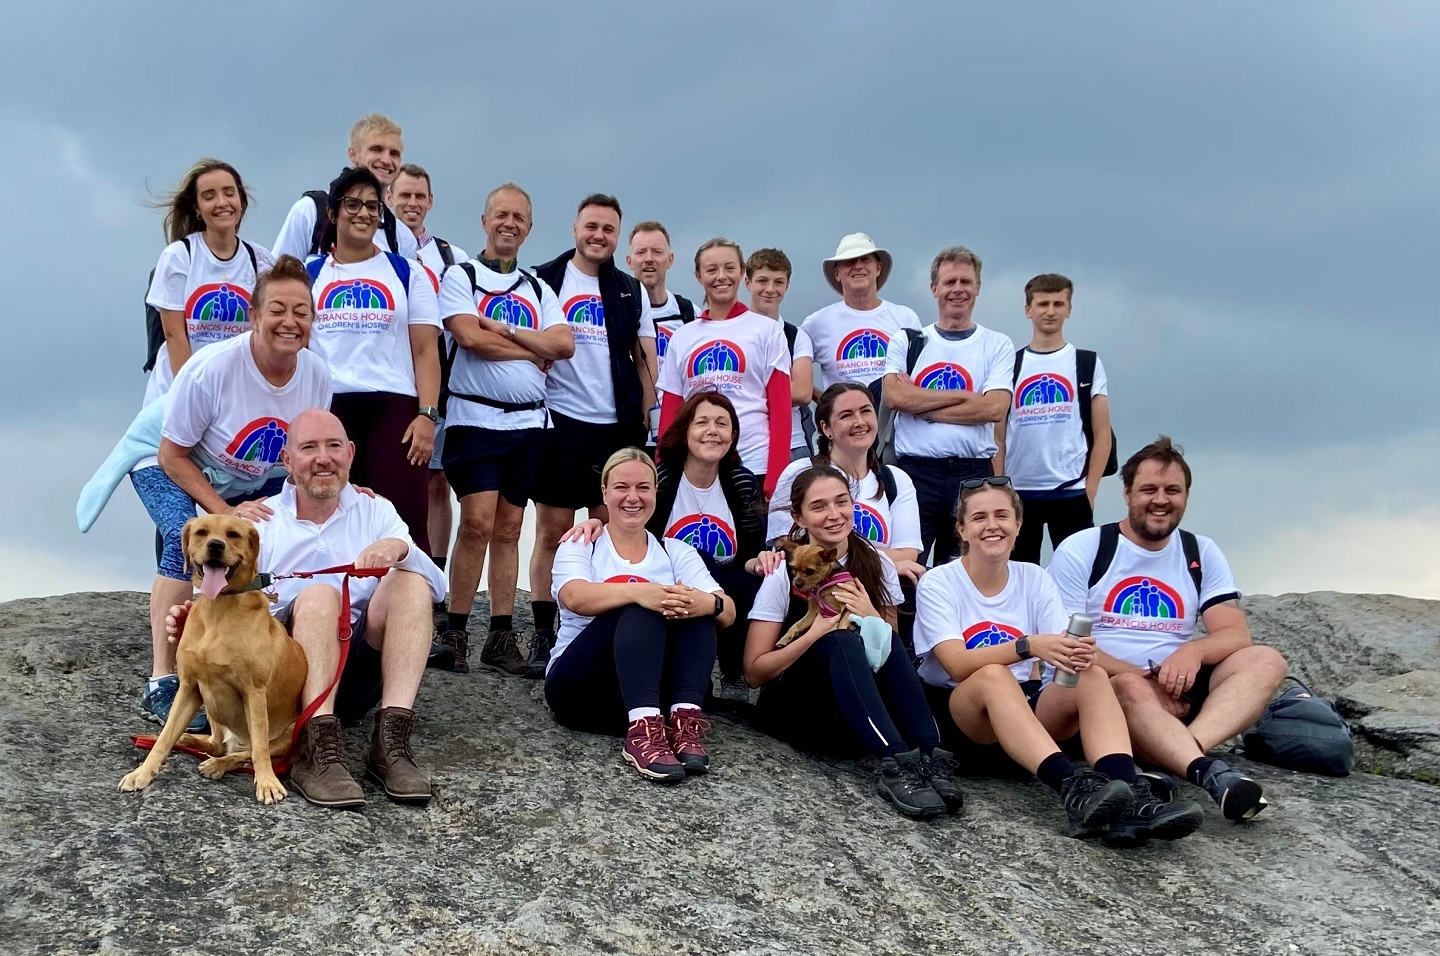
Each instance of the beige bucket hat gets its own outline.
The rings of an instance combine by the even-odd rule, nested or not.
[[[889,252],[876,246],[871,237],[863,233],[853,233],[842,237],[834,255],[822,261],[826,282],[838,293],[843,294],[841,287],[833,272],[833,267],[838,263],[855,259],[874,254],[881,265],[876,289],[883,288],[891,272],[893,265],[893,258]]]

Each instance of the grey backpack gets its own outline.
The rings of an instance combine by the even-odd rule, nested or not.
[[[1351,730],[1333,702],[1314,695],[1305,684],[1291,676],[1290,683],[1268,705],[1255,725],[1242,736],[1245,757],[1288,769],[1339,777],[1348,776],[1355,765]]]

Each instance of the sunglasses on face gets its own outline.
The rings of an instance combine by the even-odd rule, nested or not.
[[[960,488],[963,490],[973,490],[978,489],[986,485],[1001,487],[1007,486],[1011,484],[1011,480],[1009,476],[1000,475],[1002,476],[990,476],[981,478],[965,479],[960,482]]]
[[[378,200],[365,201],[354,197],[346,197],[341,198],[341,206],[347,213],[352,215],[357,214],[363,209],[373,215],[379,215],[382,207]]]

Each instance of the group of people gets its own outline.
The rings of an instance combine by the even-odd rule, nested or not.
[[[365,797],[345,767],[338,728],[379,706],[367,770],[395,800],[427,801],[431,788],[410,747],[414,700],[427,664],[466,673],[473,663],[469,619],[486,571],[491,612],[476,660],[500,673],[541,679],[555,720],[577,730],[623,736],[622,757],[644,778],[671,783],[707,771],[707,711],[717,698],[751,697],[755,724],[807,751],[874,754],[879,793],[904,814],[924,818],[960,809],[959,771],[1023,769],[1057,792],[1071,833],[1127,844],[1189,835],[1204,817],[1173,777],[1201,786],[1230,820],[1248,820],[1266,804],[1259,785],[1208,752],[1253,722],[1287,672],[1280,654],[1252,643],[1228,563],[1214,542],[1179,529],[1192,481],[1188,463],[1167,437],[1143,447],[1119,467],[1128,514],[1118,525],[1092,527],[1100,480],[1117,468],[1104,365],[1065,339],[1074,285],[1060,274],[1038,275],[1025,286],[1028,346],[973,321],[982,261],[964,246],[941,250],[930,267],[936,322],[880,297],[894,259],[863,233],[847,234],[821,268],[840,299],[793,325],[780,318],[793,267],[785,253],[712,238],[693,255],[700,307],[668,287],[675,260],[665,226],[646,220],[624,231],[619,201],[594,193],[577,204],[573,247],[533,270],[518,264],[534,218],[529,194],[513,182],[490,191],[480,219],[485,245],[474,257],[425,230],[434,197],[426,170],[404,163],[400,127],[375,113],[354,124],[346,168],[328,186],[296,201],[271,251],[238,238],[248,199],[238,170],[214,159],[195,164],[167,206],[165,247],[146,298],[164,328],[142,412],[81,499],[84,528],[127,474],[160,533],[151,601],[152,669],[141,712],[163,723],[175,694],[173,639],[191,591],[179,531],[198,508],[256,522],[268,572],[280,574],[346,563],[393,570],[353,595],[357,645],[333,694],[307,726],[290,782],[314,804],[353,807]],[[324,693],[337,660],[318,647],[336,631],[341,581],[334,576],[283,588],[275,608],[311,656],[304,704]],[[513,620],[524,508],[533,501],[538,519],[529,567],[535,631],[518,635]],[[837,568],[824,587],[799,588],[802,556]],[[1038,566],[1045,527],[1055,550],[1048,570]],[[1093,632],[1068,625],[1072,613],[1091,617]],[[430,601],[444,621],[432,645]],[[452,496],[459,501],[458,531],[451,548]]]

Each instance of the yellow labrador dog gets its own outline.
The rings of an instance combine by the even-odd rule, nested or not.
[[[242,590],[256,579],[260,537],[252,522],[230,516],[203,516],[189,520],[183,530],[183,549],[200,593],[188,615],[176,653],[179,688],[165,726],[143,764],[120,781],[121,791],[140,791],[151,783],[176,744],[199,748],[210,755],[197,769],[212,780],[249,762],[253,765],[257,802],[273,805],[288,793],[275,774],[271,759],[287,752],[309,666],[302,648],[268,612],[269,595],[258,589]],[[212,729],[208,737],[183,732],[203,702]]]

